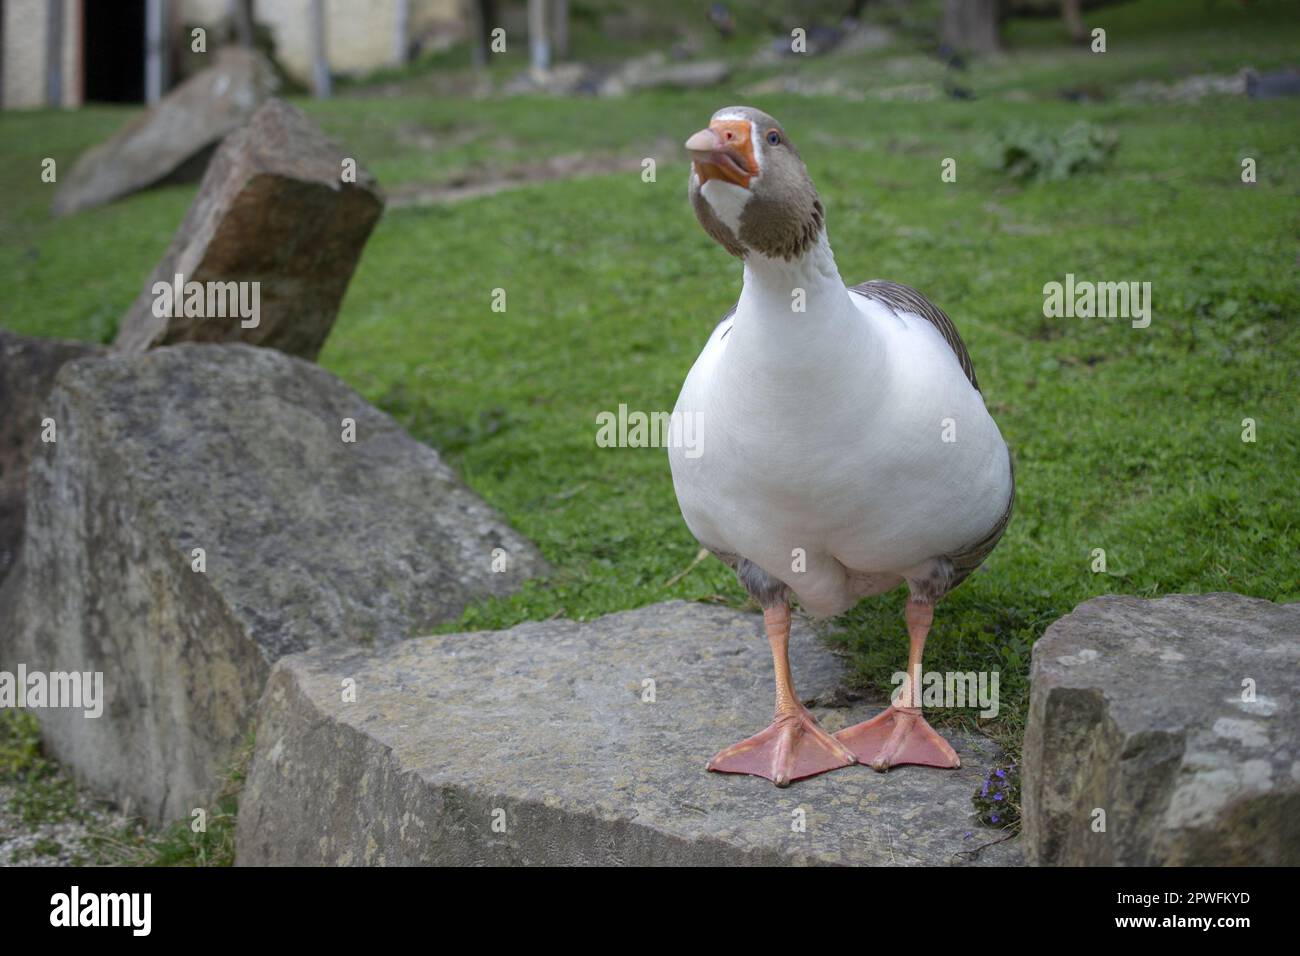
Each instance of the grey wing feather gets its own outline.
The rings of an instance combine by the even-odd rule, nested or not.
[[[980,540],[964,548],[959,552],[948,555],[952,568],[952,574],[945,591],[951,591],[976,569],[993,551],[1009,524],[1012,514],[1015,497],[1015,473],[1014,460],[1008,448],[1008,459],[1011,481],[1011,489],[1004,512],[991,530]]]
[[[913,288],[902,284],[884,280],[872,280],[852,287],[851,291],[881,302],[898,311],[904,311],[917,314],[934,325],[954,352],[965,375],[976,390],[980,390],[969,354],[954,324],[945,313]]]
[[[731,320],[737,311],[737,306],[733,306],[720,320],[715,327],[715,330]],[[724,339],[730,331],[729,327],[723,334]]]

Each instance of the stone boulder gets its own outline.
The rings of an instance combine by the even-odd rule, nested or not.
[[[62,340],[25,337],[0,329],[0,440],[0,583],[4,580],[19,553],[23,536],[27,470],[33,447],[40,441],[43,421],[48,415],[46,400],[56,373],[66,361],[106,352],[102,346]]]
[[[369,172],[357,167],[355,182],[342,182],[346,154],[297,109],[275,98],[260,108],[245,127],[228,137],[212,160],[195,199],[164,256],[119,327],[116,347],[133,352],[180,342],[244,341],[314,360],[327,337],[360,254],[381,213],[385,199]],[[177,274],[205,290],[195,315],[176,315],[190,294],[160,299],[157,282],[175,288]],[[236,290],[249,308],[239,311],[229,293]]]
[[[85,782],[157,819],[185,815],[207,791],[246,731],[272,664],[283,655],[333,641],[364,650],[404,641],[461,612],[473,599],[507,594],[544,565],[534,548],[457,480],[435,451],[411,439],[397,424],[319,367],[275,351],[240,345],[185,345],[66,364],[47,403],[58,427],[58,442],[37,446],[29,471],[28,520],[18,627],[0,637],[0,669],[102,671],[107,702],[102,718],[85,718],[80,710],[46,709],[38,713],[49,750]],[[344,441],[345,418],[355,424],[354,441]]]
[[[964,766],[956,772],[905,766],[882,776],[864,766],[848,767],[780,790],[764,779],[707,773],[706,762],[717,750],[763,728],[773,707],[772,664],[759,615],[705,605],[670,602],[581,623],[559,620],[524,624],[509,630],[426,637],[365,656],[340,644],[281,659],[260,704],[255,754],[240,802],[236,862],[246,865],[860,864],[1009,863],[1020,858],[1012,841],[973,852],[1001,836],[976,824],[971,799],[998,754],[987,738],[951,735]],[[790,650],[798,687],[808,698],[836,699],[842,663],[807,626],[796,621]],[[814,703],[814,711],[830,731],[878,711],[865,703],[829,710]],[[354,680],[355,701],[344,700],[339,688]]]
[[[278,84],[271,65],[260,53],[230,46],[214,52],[214,64],[178,86],[151,109],[137,117],[106,142],[84,153],[60,181],[53,204],[55,214],[62,216],[102,204],[157,184],[198,180],[218,143],[228,134],[243,125]]]
[[[603,96],[621,96],[633,92],[650,89],[679,89],[686,90],[710,88],[723,82],[730,73],[730,66],[722,60],[706,60],[673,62],[661,51],[654,52],[629,60],[622,67],[600,81],[596,92]]]
[[[1173,595],[1153,600],[1114,595],[1092,599],[1051,625],[1033,649],[1031,702],[1024,746],[1024,843],[1028,861],[1044,865],[1300,865],[1300,712],[1295,691],[1300,687],[1300,605],[1282,605],[1229,593]]]

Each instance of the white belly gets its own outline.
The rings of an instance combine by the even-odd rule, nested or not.
[[[809,335],[774,343],[766,358],[751,334],[734,350],[742,329],[717,330],[689,375],[678,400],[677,412],[695,414],[703,437],[702,454],[688,459],[681,449],[669,449],[677,498],[688,526],[704,545],[747,558],[790,586],[806,609],[819,616],[840,613],[862,596],[899,581],[934,558],[957,551],[983,537],[1003,514],[1011,488],[1008,452],[980,394],[968,383],[948,345],[931,325],[918,317],[898,317],[877,302],[853,295],[868,334],[813,337],[814,322],[801,327]]]

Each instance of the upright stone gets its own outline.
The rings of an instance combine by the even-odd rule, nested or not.
[[[178,86],[155,106],[129,123],[109,140],[83,154],[60,183],[54,198],[54,212],[61,216],[97,206],[148,187],[165,183],[199,180],[217,145],[225,136],[245,123],[263,101],[276,90],[277,82],[272,67],[259,52],[229,46],[214,53],[214,64]]]
[[[0,583],[4,580],[18,555],[23,536],[28,463],[34,446],[42,441],[42,434],[48,431],[50,439],[57,439],[58,423],[50,418],[47,397],[57,372],[67,361],[105,352],[103,346],[70,341],[25,337],[0,329]]]
[[[364,168],[355,169],[355,181],[344,181],[346,152],[332,142],[299,110],[274,98],[260,108],[245,127],[228,137],[212,160],[195,199],[167,251],[120,326],[116,347],[133,352],[180,342],[244,341],[314,360],[329,333],[361,251],[381,213],[385,200],[373,177]],[[202,289],[193,309],[186,284]],[[160,287],[176,288],[179,274],[182,294],[176,297]],[[235,307],[235,296],[251,307],[256,293],[256,309]]]
[[[87,719],[79,708],[39,711],[47,746],[84,781],[157,819],[184,816],[201,800],[244,735],[272,664],[282,655],[333,641],[363,650],[401,642],[461,613],[469,600],[508,593],[543,565],[534,548],[461,483],[438,456],[324,370],[276,351],[237,345],[186,345],[70,363],[60,372],[48,403],[59,426],[58,443],[38,446],[29,473],[28,524],[21,568],[25,580],[17,627],[0,636],[0,670],[25,662],[29,671],[102,672],[106,692],[103,717]]]
[[[1174,595],[1152,600],[1117,595],[1092,599],[1051,625],[1033,649],[1031,700],[1023,759],[1025,849],[1028,862],[1046,865],[1300,865],[1300,656],[1300,605],[1282,605],[1229,593]]]

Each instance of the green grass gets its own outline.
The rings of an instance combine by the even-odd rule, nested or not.
[[[71,824],[83,826],[90,837],[84,841],[72,836],[72,845],[67,846],[47,833],[20,853],[32,858],[45,856],[56,857],[68,850],[68,857],[74,865],[111,863],[119,857],[115,847],[125,845],[137,834],[118,831],[104,821],[103,804],[80,789],[58,764],[43,753],[38,722],[31,712],[18,710],[0,709],[0,787],[7,798],[0,810],[0,840],[12,836],[3,828],[3,821],[10,819],[19,831],[43,825]],[[24,857],[16,854],[14,863]]]
[[[1234,73],[1246,65],[1264,71],[1295,65],[1296,11],[1292,0],[1258,0],[1245,7],[1234,0],[1136,0],[1084,13],[1086,27],[1106,30],[1106,52],[1093,54],[1089,45],[1069,45],[1061,20],[1052,17],[1008,21],[1002,35],[1006,54],[971,63],[969,70],[953,74],[954,81],[969,88],[978,97],[999,97],[1015,91],[1036,99],[1058,99],[1065,89],[1092,88],[1104,96],[1118,96],[1128,84],[1141,80],[1175,81],[1187,76],[1211,73]],[[913,55],[904,61],[889,55],[836,56],[798,61],[790,66],[809,79],[836,77],[852,90],[944,79],[946,69],[940,61],[919,55],[933,47],[933,37],[905,32],[887,53],[900,55],[910,47]]]
[[[30,711],[0,710],[0,787],[12,787],[12,795],[3,810],[22,826],[70,823],[84,824],[86,836],[69,848],[75,865],[229,865],[233,863],[237,800],[253,745],[251,736],[233,757],[202,822],[188,817],[154,830],[138,819],[107,823],[102,804],[81,790],[60,767],[43,753],[38,722]],[[66,848],[53,838],[43,837],[28,850],[31,855],[57,856]],[[0,839],[9,835],[0,829]]]
[[[1300,27],[1285,3],[1203,5],[1144,0],[1087,18],[1107,27],[1110,52],[1099,57],[1065,46],[1056,21],[1011,24],[1013,52],[960,74],[976,100],[894,103],[783,95],[748,97],[743,88],[773,72],[745,66],[729,89],[679,95],[647,94],[619,100],[355,98],[301,104],[391,187],[586,149],[646,155],[657,141],[681,141],[722,104],[751,100],[783,119],[826,201],[831,240],[846,280],[887,277],[919,287],[954,317],[970,349],[988,402],[1017,458],[1018,498],[1013,524],[985,568],[941,604],[927,652],[927,670],[1000,671],[1002,717],[985,728],[1016,749],[1026,707],[1029,650],[1049,623],[1092,596],[1230,590],[1283,602],[1300,598],[1295,482],[1300,453],[1295,414],[1300,293],[1295,276],[1300,144],[1297,102],[1210,98],[1197,103],[1137,104],[1116,96],[1130,82],[1285,63],[1300,41]],[[670,409],[693,358],[739,289],[739,269],[697,226],[685,199],[685,161],[662,166],[653,185],[633,173],[544,184],[444,207],[388,211],[368,245],[320,362],[444,454],[470,485],[538,544],[557,572],[510,599],[477,605],[446,629],[495,628],[558,614],[583,619],[668,599],[743,601],[732,574],[712,560],[681,576],[698,550],[681,521],[662,450],[596,448],[596,414],[625,403],[638,410]],[[0,114],[0,256],[0,324],[23,333],[105,340],[145,280],[194,194],[189,188],[158,189],[60,223],[50,220],[38,162],[47,155],[66,165],[132,113],[95,107],[76,114]],[[986,162],[1000,135],[1016,128],[1056,136],[1081,119],[1116,134],[1119,147],[1102,168],[1055,182],[1018,183]],[[882,693],[905,658],[902,593],[870,600],[836,622],[834,640],[849,653],[859,682]],[[1146,330],[1113,319],[1044,319],[1042,286],[1070,272],[1083,279],[1151,281],[1155,316]],[[788,64],[782,69],[846,77],[864,89],[942,77],[943,71],[904,48]],[[1082,85],[1097,88],[1099,103],[1067,103],[1059,92]],[[1258,160],[1259,185],[1240,183],[1242,157]],[[940,183],[940,160],[957,158],[958,182]],[[451,142],[431,151],[409,134],[422,130]],[[1239,440],[1245,417],[1257,421],[1258,442]],[[507,289],[507,312],[489,309],[495,287]],[[1093,549],[1106,549],[1107,573],[1091,572]]]
[[[42,754],[39,726],[32,714],[14,710],[0,710],[0,785],[15,785],[16,791],[8,809],[24,824],[54,823],[81,818],[75,785],[59,772],[58,765]]]

